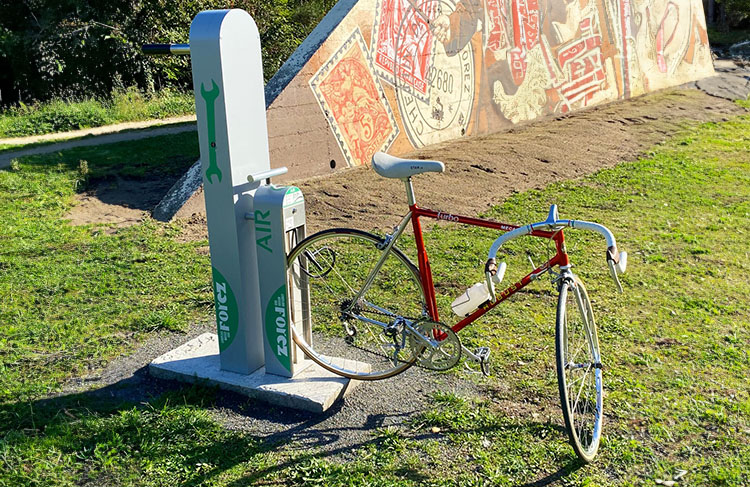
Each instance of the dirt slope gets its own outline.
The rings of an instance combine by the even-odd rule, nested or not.
[[[628,101],[619,102],[560,118],[540,120],[502,133],[448,142],[414,152],[410,157],[442,160],[446,165],[446,173],[421,175],[414,180],[419,205],[456,214],[475,215],[500,202],[512,193],[545,186],[552,182],[580,177],[624,161],[633,160],[656,144],[678,133],[686,124],[722,120],[745,111],[731,101],[711,96],[696,89],[682,89],[656,93]],[[291,182],[302,188],[306,197],[308,229],[312,232],[334,226],[348,226],[367,230],[391,228],[407,210],[403,184],[397,180],[386,180],[367,168],[356,168],[310,179]],[[79,197],[79,203],[68,216],[74,224],[113,223],[118,226],[134,224],[143,219],[168,188],[170,182],[155,185],[144,183],[142,188],[128,187],[127,201],[121,203],[108,196],[107,187]],[[207,239],[203,191],[198,191],[176,215],[184,222],[184,240]]]
[[[732,115],[744,111],[735,104],[692,89],[663,92],[590,110],[567,117],[540,121],[497,134],[454,141],[423,149],[412,154],[413,158],[442,160],[446,166],[446,173],[419,175],[414,182],[418,202],[421,206],[471,216],[501,202],[512,193],[545,186],[552,182],[580,177],[621,162],[633,160],[656,144],[676,134],[688,123],[725,120]],[[325,177],[297,182],[306,196],[308,225],[312,231],[333,226],[349,226],[366,230],[377,228],[390,229],[406,211],[406,199],[403,184],[397,180],[386,180],[368,168],[357,168]]]

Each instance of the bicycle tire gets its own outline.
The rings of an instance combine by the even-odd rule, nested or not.
[[[593,461],[600,444],[603,419],[603,390],[601,358],[595,322],[589,298],[584,285],[576,276],[563,280],[560,289],[556,321],[556,358],[558,382],[562,409],[569,441],[578,457],[586,463]]]
[[[406,370],[414,363],[419,352],[412,350],[407,339],[404,350],[398,351],[393,337],[386,335],[383,327],[347,316],[341,311],[349,305],[382,255],[383,239],[367,232],[351,229],[330,229],[315,234],[303,240],[287,256],[287,270],[309,298],[306,312],[293,320],[293,338],[304,354],[325,369],[344,377],[360,380],[377,380],[392,377]],[[356,307],[362,314],[373,313],[372,318],[384,321],[394,321],[394,317],[385,316],[383,312],[391,312],[394,316],[415,317],[424,316],[426,308],[421,280],[417,267],[400,251],[394,246],[363,299],[368,304]],[[305,329],[309,326],[310,331],[305,337]]]

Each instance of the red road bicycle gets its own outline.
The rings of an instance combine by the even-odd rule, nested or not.
[[[462,345],[457,333],[541,276],[550,273],[559,293],[556,320],[556,367],[563,414],[570,441],[578,456],[586,462],[593,460],[599,446],[602,423],[603,368],[593,311],[584,285],[574,273],[566,249],[563,229],[570,228],[594,231],[603,235],[607,243],[606,257],[611,276],[622,293],[618,275],[626,270],[627,253],[618,253],[614,236],[605,226],[590,222],[559,219],[556,206],[552,205],[547,221],[520,226],[449,214],[417,206],[411,178],[424,172],[444,172],[443,162],[401,159],[378,152],[373,158],[372,167],[380,176],[404,180],[410,210],[392,233],[382,238],[360,230],[336,228],[320,232],[306,238],[293,248],[288,257],[288,270],[301,291],[299,311],[294,318],[294,340],[307,356],[324,368],[345,377],[361,380],[373,380],[393,377],[415,364],[433,370],[447,370],[459,363],[462,357],[479,364],[485,375],[489,370],[489,348],[483,347],[472,352]],[[424,243],[420,218],[428,218],[503,231],[491,246],[485,266],[485,281],[467,291],[467,303],[459,303],[453,309],[465,316],[450,327],[440,320],[430,264]],[[506,265],[496,261],[497,252],[504,243],[523,236],[550,239],[556,250],[555,255],[516,283],[499,292],[495,288],[503,281]],[[410,223],[413,227],[418,260],[417,266],[395,246]]]

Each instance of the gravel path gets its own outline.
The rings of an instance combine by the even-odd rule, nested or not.
[[[10,150],[0,153],[0,169],[9,166],[14,158],[32,155],[45,154],[74,148],[136,140],[158,136],[192,131],[196,130],[194,115],[174,118],[141,122],[132,122],[69,132],[28,137],[18,138],[0,139],[0,145],[27,145],[62,140],[61,142],[45,144],[15,151]]]
[[[345,456],[351,450],[371,441],[377,428],[386,427],[397,428],[406,436],[425,435],[424,430],[414,431],[408,419],[425,410],[435,391],[449,391],[465,397],[479,396],[486,380],[479,376],[473,381],[464,374],[439,374],[413,367],[394,379],[364,383],[324,414],[316,414],[273,406],[222,390],[212,411],[215,418],[230,429],[245,431],[273,444],[294,442],[294,450],[316,448],[324,452]],[[85,378],[72,380],[58,397],[80,393],[93,398],[139,404],[154,399],[171,390],[177,390],[186,386],[178,382],[155,379],[148,374],[148,365],[151,360],[201,334],[216,328],[212,325],[195,325],[185,334],[174,333],[153,338],[145,342],[132,354],[118,358],[96,374]]]

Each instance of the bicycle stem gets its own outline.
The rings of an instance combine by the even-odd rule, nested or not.
[[[485,271],[488,287],[494,296],[494,285],[491,280],[493,265],[496,270],[496,256],[501,246],[514,239],[531,234],[536,231],[556,232],[565,228],[572,228],[592,231],[601,234],[605,238],[607,245],[606,257],[610,273],[618,289],[622,293],[622,287],[617,274],[624,273],[627,254],[624,252],[618,253],[615,237],[609,229],[602,225],[592,222],[576,220],[562,220],[558,219],[557,205],[552,205],[547,220],[520,227],[497,238],[490,247]]]

